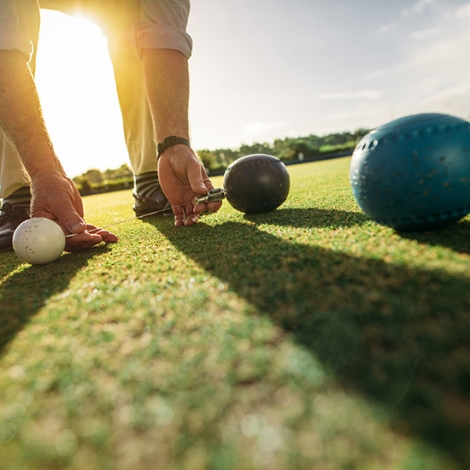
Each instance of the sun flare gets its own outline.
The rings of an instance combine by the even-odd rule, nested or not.
[[[38,48],[36,82],[47,126],[57,153],[69,176],[76,176],[92,168],[103,170],[117,167],[128,162],[117,95],[114,82],[112,64],[107,52],[107,41],[98,27],[84,20],[49,10],[41,10],[41,30]]]

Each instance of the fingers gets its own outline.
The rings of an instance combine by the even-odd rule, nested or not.
[[[222,201],[217,201],[213,202],[209,202],[207,205],[206,203],[206,211],[209,212],[214,213],[218,211],[222,205]]]
[[[114,243],[118,241],[118,237],[108,231],[86,223],[83,219],[74,209],[72,205],[69,206],[70,213],[66,213],[62,210],[68,205],[66,200],[59,211],[54,211],[54,215],[46,210],[33,211],[32,217],[45,217],[56,221],[62,228],[65,234],[74,235],[66,238],[66,242],[65,251],[71,252],[88,249],[102,242],[109,243]]]
[[[101,237],[103,242],[108,243],[114,243],[118,241],[119,240],[117,236],[107,230],[101,228],[97,228],[93,226],[92,225],[93,229],[91,230],[93,234],[97,234]],[[90,227],[91,226],[89,224],[88,227]]]
[[[72,180],[64,175],[58,175],[54,173],[50,175],[46,183],[36,181],[33,186],[32,216],[50,218],[56,221],[65,229],[66,233],[83,233],[86,229],[86,224],[83,218],[84,213],[82,200],[76,187]]]
[[[72,205],[67,208],[63,209],[63,207],[59,210],[55,210],[54,213],[47,210],[33,210],[31,214],[32,217],[42,217],[51,219],[55,221],[61,225],[66,233],[74,233],[78,234],[83,232],[87,229],[87,225],[85,221],[78,214],[74,209]],[[64,211],[69,210],[71,211],[68,213]],[[67,204],[64,202],[64,206]]]
[[[88,249],[102,242],[103,238],[98,234],[86,232],[79,233],[75,236],[66,238],[66,242],[65,251],[71,252],[76,251]]]
[[[197,194],[206,194],[214,188],[213,184],[208,177],[206,172],[203,166],[200,163],[197,167],[193,165],[188,172],[188,179],[192,190]],[[222,201],[215,201],[213,202],[194,204],[193,210],[196,215],[199,215],[205,212],[209,212],[213,213],[218,211],[222,205]],[[185,223],[185,225],[193,225],[192,224]],[[197,223],[196,219],[193,223]]]
[[[72,233],[73,236],[67,237],[65,250],[70,252],[88,249],[102,242],[109,243],[114,243],[118,241],[118,237],[105,229],[98,228],[90,224],[85,224],[86,231],[76,234]]]
[[[204,178],[205,171],[202,165],[198,162],[194,162],[188,169],[188,180],[192,190],[196,194],[204,194],[208,192],[213,187],[207,177]]]
[[[81,198],[77,204],[77,201],[72,202],[66,199],[65,199],[60,207],[56,208],[54,212],[54,216],[58,220],[60,225],[64,227],[68,232],[80,234],[87,230],[87,225],[85,221],[82,217],[83,213],[82,203]]]
[[[191,214],[193,215],[187,217],[184,223],[185,226],[190,226],[196,224],[199,220],[199,215],[195,214]]]
[[[71,179],[62,174],[51,173],[46,181],[42,180],[36,180],[33,185],[32,217],[45,217],[56,221],[62,228],[64,233],[72,236],[67,236],[65,251],[75,251],[87,249],[102,242],[109,243],[115,243],[118,239],[116,236],[108,231],[86,223],[84,219],[83,202],[79,193],[75,185]]]
[[[194,206],[191,204],[186,204],[186,205],[178,207],[173,208],[174,216],[175,226],[190,226],[198,222],[199,218],[198,214],[194,212]]]
[[[175,226],[184,226],[185,217],[185,213],[183,207],[174,206],[173,209]]]
[[[204,184],[207,189],[207,191],[214,189],[214,187],[206,172],[205,168],[202,165],[201,168],[202,176]]]
[[[193,151],[185,146],[176,146],[170,148],[159,158],[158,167],[160,183],[165,194],[172,206],[176,226],[190,226],[198,222],[200,214],[204,212],[216,212],[221,206],[221,202],[219,201],[206,204],[202,203],[193,205],[194,198],[198,195],[207,194],[213,187],[201,162]]]

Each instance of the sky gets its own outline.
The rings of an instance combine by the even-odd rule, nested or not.
[[[191,85],[190,118],[192,143],[195,149],[235,148],[254,142],[271,142],[277,138],[350,131],[363,127],[372,128],[403,116],[423,112],[440,112],[468,118],[470,109],[470,0],[395,0],[390,2],[370,0],[193,0],[188,28],[194,42],[193,54],[190,60]],[[46,119],[56,150],[68,173],[75,176],[91,168],[116,168],[127,161],[119,110],[105,39],[95,25],[54,12],[43,11],[41,38],[38,53],[37,83]]]

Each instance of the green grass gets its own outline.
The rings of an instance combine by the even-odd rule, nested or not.
[[[369,221],[356,206],[348,182],[348,158],[289,167],[292,183],[288,201],[273,213],[247,217],[225,204],[218,214],[207,216],[194,228],[174,228],[171,219],[146,218],[112,226],[121,242],[80,253],[63,255],[57,262],[43,266],[22,265],[11,252],[0,256],[0,463],[7,470],[267,469],[462,469],[470,467],[470,217],[442,231],[402,235]],[[133,216],[130,190],[85,198],[87,221],[105,227]]]

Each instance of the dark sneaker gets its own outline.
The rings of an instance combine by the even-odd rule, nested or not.
[[[133,192],[133,196],[135,201],[133,209],[137,216],[142,216],[156,212],[155,216],[156,215],[164,216],[165,217],[169,217],[173,215],[172,209],[170,204],[160,188],[157,188],[151,195],[145,197],[141,196],[135,192]]]
[[[24,221],[30,218],[29,212],[26,207],[14,206],[9,203],[3,203],[0,213],[0,251],[8,250],[12,250],[12,242],[13,234],[17,227]]]

